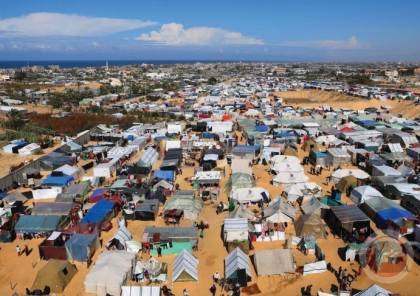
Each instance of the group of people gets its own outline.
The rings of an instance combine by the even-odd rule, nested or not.
[[[16,247],[16,252],[18,256],[20,256],[24,254],[26,255],[24,256],[28,256],[31,253],[32,249],[29,249],[29,248],[26,244],[22,250],[18,244]]]

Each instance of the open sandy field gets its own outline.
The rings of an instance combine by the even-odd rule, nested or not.
[[[212,283],[212,274],[217,270],[223,277],[224,271],[223,258],[228,254],[220,235],[221,226],[228,213],[216,214],[216,205],[209,202],[203,208],[199,220],[207,221],[210,225],[209,229],[204,232],[204,237],[200,238],[198,250],[193,253],[199,260],[199,282],[175,283],[168,281],[167,285],[172,288],[175,295],[182,295],[182,289],[187,288],[190,295],[210,295],[209,289]],[[0,244],[0,295],[11,295],[14,291],[22,295],[26,287],[31,287],[37,271],[47,263],[39,259],[38,246],[42,240],[38,239],[29,241],[16,241],[10,244]],[[337,284],[336,278],[329,272],[305,276],[297,275],[257,277],[252,267],[253,278],[251,284],[256,284],[261,292],[257,295],[300,295],[300,288],[312,284],[312,295],[316,295],[318,288],[328,292],[332,284]],[[413,264],[408,274],[398,282],[392,284],[378,283],[383,287],[401,295],[414,296],[418,295],[417,283],[420,279],[420,269],[418,265]],[[317,240],[320,246],[326,255],[326,260],[332,264],[336,269],[341,265],[349,270],[358,268],[357,263],[347,263],[342,261],[337,254],[337,248],[345,246],[342,240],[329,235],[326,239]],[[263,165],[255,165],[253,171],[257,180],[257,185],[268,189],[272,198],[282,193],[282,188],[275,187],[270,184],[271,177],[267,171],[268,167]],[[89,295],[84,292],[83,282],[88,270],[87,266],[78,265],[78,272],[69,284],[63,294],[71,296],[82,295]],[[128,227],[135,239],[139,241],[144,228],[148,225],[163,225],[163,220],[160,216],[155,222],[128,221]],[[182,174],[176,178],[181,189],[190,189],[191,185],[185,180],[194,174],[194,167],[185,167]],[[324,194],[331,188],[331,184],[322,184],[331,172],[324,170],[322,176],[309,175],[309,166],[305,166],[305,172],[313,181],[323,185]],[[257,250],[263,249],[284,248],[284,241],[255,243],[253,247]],[[304,255],[299,251],[293,248],[293,254],[297,264],[301,266],[314,260],[312,255]],[[360,289],[365,288],[374,283],[364,272],[351,287]],[[16,255],[15,248],[18,244],[22,246],[26,244],[34,250],[28,257]],[[116,221],[114,217],[112,230],[108,232],[102,232],[102,238],[105,244],[117,230]],[[162,261],[169,264],[169,269],[168,279],[171,279],[174,256],[163,255]],[[294,226],[290,223],[285,233],[287,238],[294,234]],[[226,175],[221,182],[221,189],[226,183],[231,170],[226,166]],[[228,197],[222,189],[218,200],[226,202]],[[181,226],[192,225],[191,221],[183,220]],[[306,156],[305,152],[299,149],[299,157]],[[219,287],[216,295],[223,295]],[[94,263],[100,251],[96,251]],[[344,197],[345,202],[351,203],[349,199]],[[140,152],[136,157],[140,156]]]
[[[420,105],[416,105],[411,101],[386,100],[372,99],[366,99],[359,97],[350,96],[342,93],[317,90],[303,90],[299,91],[294,91],[278,92],[274,94],[284,99],[284,104],[305,108],[314,108],[326,105],[336,108],[346,108],[356,110],[362,110],[368,107],[374,107],[379,108],[382,106],[386,106],[391,108],[391,113],[396,115],[401,114],[405,117],[412,118],[420,116]]]

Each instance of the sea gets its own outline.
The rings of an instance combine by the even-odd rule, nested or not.
[[[28,60],[30,61],[22,60],[18,61],[0,61],[0,68],[6,69],[27,67],[30,66],[41,66],[46,67],[50,65],[57,65],[61,68],[72,68],[95,67],[105,67],[107,60]],[[111,66],[137,65],[146,64],[164,65],[165,64],[183,64],[206,63],[238,63],[241,61],[219,60],[108,60],[108,65]]]

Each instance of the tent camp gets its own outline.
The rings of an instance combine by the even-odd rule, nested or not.
[[[287,184],[284,189],[284,194],[287,198],[288,201],[295,201],[299,199],[299,198],[303,198],[313,196],[318,196],[322,193],[322,188],[317,184],[313,182],[304,182],[306,183]]]
[[[252,188],[237,188],[233,190],[232,191],[230,197],[240,203],[258,202],[259,201],[263,199],[263,200],[268,201],[269,199],[269,193],[266,189],[259,187],[254,187]]]
[[[254,257],[254,261],[257,273],[259,276],[274,275],[281,275],[287,273],[291,273],[295,272],[295,266],[293,257],[292,253],[290,249],[270,249],[266,250],[259,250],[255,251]]]
[[[76,267],[67,261],[60,260],[50,259],[44,267],[39,270],[36,276],[32,286],[31,290],[39,290],[43,291],[46,286],[50,287],[50,293],[62,293],[67,285],[71,280],[77,271]]]
[[[237,247],[224,258],[225,274],[225,278],[232,281],[239,282],[243,281],[245,278],[245,283],[251,280],[252,276],[250,265],[250,259],[241,249]]]
[[[105,296],[108,294],[115,296],[121,296],[121,286],[127,282],[131,277],[132,269],[135,263],[136,254],[130,253],[123,251],[105,251],[99,255],[94,266],[90,270],[88,274],[86,275],[84,283],[86,293],[93,293],[99,296]]]
[[[100,248],[100,243],[97,234],[76,234],[78,233],[72,235],[70,239],[65,242],[65,246],[67,257],[70,261],[76,261],[87,262],[93,255],[96,249]]]
[[[371,186],[367,185],[365,186],[359,186],[353,189],[350,194],[350,199],[356,204],[360,204],[373,197],[383,197],[383,196],[378,190]]]
[[[313,212],[313,213],[301,215],[294,223],[296,235],[301,237],[316,238],[316,239],[321,238],[325,238],[327,232],[323,221],[320,216],[318,212]]]
[[[189,252],[183,249],[174,260],[172,278],[172,282],[181,281],[198,281],[198,265],[199,261]]]

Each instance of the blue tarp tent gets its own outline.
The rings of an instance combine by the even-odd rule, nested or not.
[[[260,145],[236,145],[232,150],[232,154],[255,154],[260,149]]]
[[[43,180],[42,185],[47,186],[57,186],[61,187],[69,185],[74,179],[73,176],[64,175],[62,176],[55,176],[49,175]]]
[[[98,237],[97,234],[74,234],[65,244],[68,259],[72,261],[80,261],[85,262],[89,260],[99,245]]]
[[[256,131],[259,132],[263,133],[268,131],[268,126],[264,125],[256,125]]]
[[[18,233],[36,233],[51,232],[57,229],[60,223],[64,220],[64,216],[44,215],[24,215],[19,218],[14,230]]]
[[[392,207],[390,208],[384,209],[376,213],[376,217],[377,225],[379,228],[383,229],[387,227],[387,221],[390,221],[397,222],[403,218],[410,219],[415,219],[415,216],[406,210],[401,208]]]
[[[154,177],[160,179],[162,179],[168,181],[173,181],[175,178],[175,172],[170,170],[158,170],[154,172]]]
[[[96,203],[88,212],[83,218],[80,223],[83,224],[88,224],[92,223],[97,224],[103,221],[109,213],[111,213],[114,207],[114,203],[112,201],[103,199]]]
[[[209,133],[205,132],[203,133],[202,134],[202,138],[207,139],[211,139],[216,138],[216,135],[212,133]]]

